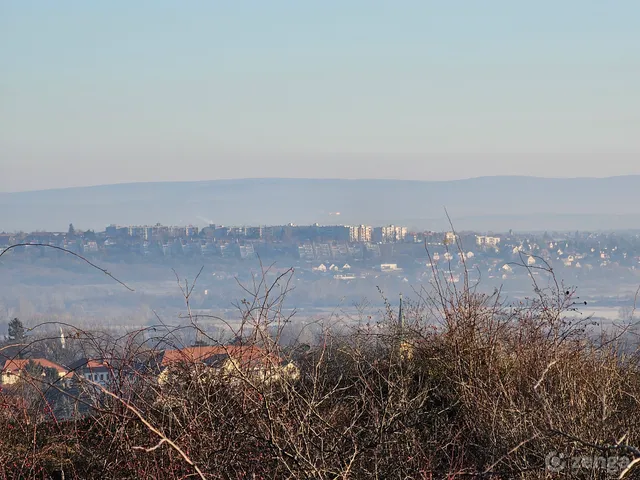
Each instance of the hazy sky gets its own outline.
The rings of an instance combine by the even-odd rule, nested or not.
[[[88,1],[40,2],[7,0],[0,3],[0,192],[120,182],[274,176],[308,177],[444,179],[483,175],[598,176],[640,173],[640,4],[639,0],[467,1],[240,1]]]

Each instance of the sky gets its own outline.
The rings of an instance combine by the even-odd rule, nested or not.
[[[581,0],[518,2],[511,0],[407,1],[162,1],[57,2],[10,0],[0,2],[0,192],[131,182],[260,177],[450,179],[489,175],[527,175],[563,177],[640,174],[640,3],[636,0],[599,1]]]

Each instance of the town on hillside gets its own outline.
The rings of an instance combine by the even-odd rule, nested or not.
[[[49,249],[42,245],[58,247],[92,259],[114,262],[143,263],[150,264],[171,261],[218,264],[219,276],[225,277],[225,266],[237,265],[236,261],[256,259],[284,267],[294,266],[300,273],[329,276],[337,280],[351,280],[384,274],[400,275],[410,281],[423,280],[431,275],[435,265],[448,272],[450,281],[459,282],[463,271],[485,279],[501,280],[532,272],[517,267],[546,267],[561,271],[572,279],[586,280],[595,275],[600,277],[611,275],[620,280],[634,281],[640,265],[640,235],[633,232],[504,232],[500,233],[412,231],[405,226],[333,225],[225,226],[212,224],[202,228],[195,226],[168,226],[158,224],[152,225],[107,226],[104,231],[80,230],[71,225],[63,232],[0,233],[0,253],[11,245],[24,244],[13,250],[21,256],[59,258],[62,253],[56,249]]]

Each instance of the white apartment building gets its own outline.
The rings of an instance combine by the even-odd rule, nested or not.
[[[371,242],[373,235],[373,227],[366,225],[361,225],[357,226],[350,226],[350,242]]]
[[[479,246],[496,246],[500,243],[501,239],[500,237],[484,236],[476,236],[476,244]]]
[[[376,229],[376,241],[383,243],[387,243],[400,242],[404,241],[407,235],[408,231],[407,227],[402,226],[388,225]]]

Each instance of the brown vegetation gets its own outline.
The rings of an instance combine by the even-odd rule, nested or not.
[[[544,287],[534,280],[534,297],[514,305],[504,303],[498,293],[486,296],[467,283],[458,287],[437,271],[432,291],[419,291],[400,319],[390,307],[383,323],[368,323],[366,318],[342,333],[327,327],[314,344],[282,346],[278,340],[289,319],[284,317],[282,306],[288,290],[288,273],[267,286],[263,278],[247,290],[247,299],[240,306],[243,321],[233,344],[209,347],[215,360],[208,363],[198,349],[171,352],[164,366],[158,341],[149,330],[135,332],[114,340],[79,331],[70,333],[90,355],[109,364],[115,373],[107,387],[77,376],[75,387],[67,388],[55,381],[28,376],[0,393],[0,478],[381,478],[495,478],[633,478],[640,442],[640,379],[637,353],[629,349],[627,330],[594,335],[593,326],[565,315],[577,305],[576,292],[556,283],[551,273]],[[58,415],[51,402],[71,401],[65,415]],[[564,464],[548,463],[555,452],[564,455]],[[170,345],[178,333],[172,330],[160,340]],[[188,306],[193,285],[182,289]],[[166,366],[172,373],[159,382],[159,375]],[[597,459],[575,466],[574,458]],[[188,314],[193,328],[197,328],[198,317]]]

